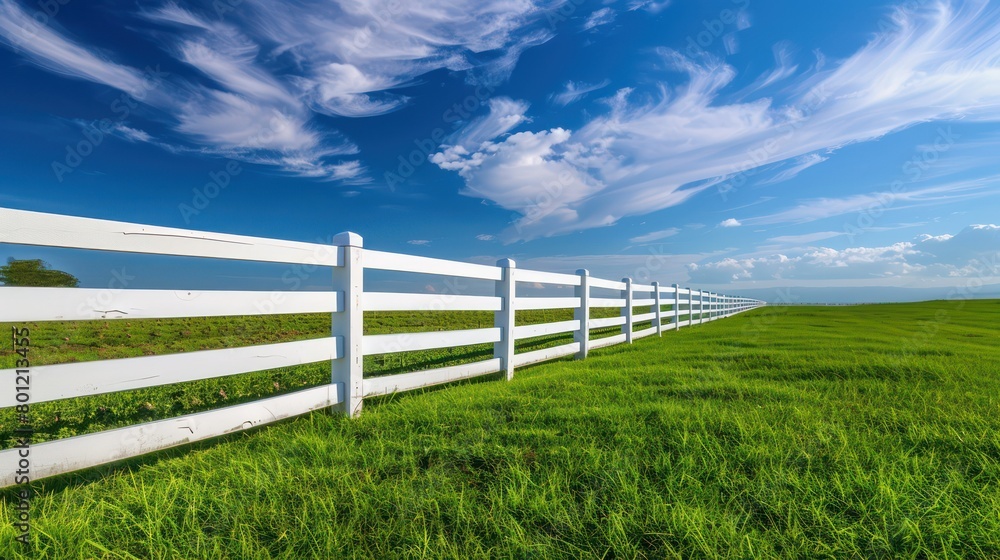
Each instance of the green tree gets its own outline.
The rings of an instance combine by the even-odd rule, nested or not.
[[[0,282],[7,286],[38,287],[77,287],[80,281],[74,276],[65,272],[51,269],[47,263],[39,259],[29,260],[17,260],[9,258],[6,265],[0,266]]]

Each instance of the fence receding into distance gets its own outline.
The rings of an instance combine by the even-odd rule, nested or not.
[[[519,269],[509,258],[491,266],[363,249],[361,237],[353,233],[338,234],[330,245],[195,231],[0,208],[0,243],[292,264],[328,267],[332,273],[329,292],[194,291],[128,289],[114,290],[113,309],[100,309],[103,289],[0,287],[0,323],[123,319],[152,319],[314,313],[331,313],[330,337],[247,347],[9,369],[0,373],[5,381],[29,375],[24,391],[0,390],[0,408],[159,386],[317,362],[331,362],[331,383],[251,402],[178,417],[30,445],[31,480],[92,467],[246,429],[327,407],[352,417],[360,412],[364,398],[502,372],[510,380],[518,367],[567,356],[587,357],[588,351],[726,317],[761,306],[761,301],[680,287],[593,278],[586,270],[565,274]],[[465,330],[363,335],[364,311],[440,311],[474,310],[495,312],[493,327]],[[483,344],[495,345],[491,360],[402,374],[364,378],[362,356]],[[365,291],[364,269],[447,276],[495,282],[495,296],[450,295]],[[518,310],[573,309],[573,320],[517,326],[514,319]],[[574,332],[573,343],[515,354],[515,340]],[[573,287],[573,297],[517,297],[517,283]],[[14,485],[19,448],[0,450],[1,487]],[[591,339],[591,329],[621,326],[621,334]],[[619,308],[618,317],[590,318],[594,308]],[[619,293],[619,297],[594,297],[595,288]],[[649,328],[634,330],[641,323],[651,323]],[[651,311],[635,314],[636,308],[647,308]]]

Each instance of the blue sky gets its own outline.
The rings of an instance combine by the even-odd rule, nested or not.
[[[604,2],[503,0],[459,2],[221,0],[197,3],[0,0],[0,128],[0,206],[194,229],[312,241],[346,230],[359,232],[369,248],[488,263],[510,256],[524,267],[569,273],[583,266],[604,277],[632,276],[775,300],[785,287],[828,301],[858,299],[862,286],[917,300],[930,288],[988,294],[1000,280],[1000,129],[1000,4],[978,0],[814,3],[757,0]],[[270,287],[275,276],[270,268],[5,246],[0,257],[42,257],[94,287],[106,284],[125,267],[134,287]]]

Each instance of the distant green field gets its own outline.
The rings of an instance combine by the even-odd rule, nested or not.
[[[564,360],[518,370],[512,382],[469,382],[370,401],[355,421],[320,412],[273,426],[35,484],[32,505],[33,552],[13,543],[13,491],[0,493],[0,558],[54,558],[981,558],[1000,556],[1000,300],[843,307],[768,307],[712,323],[595,351],[586,361]],[[227,347],[316,337],[328,332],[329,316],[39,324],[31,329],[38,364]],[[329,363],[32,406],[39,441],[228,405],[328,381]],[[490,326],[491,314],[379,314],[365,316],[368,333]],[[366,375],[421,369],[488,356],[487,347],[368,358]],[[565,342],[566,337],[527,341],[522,351]],[[13,418],[4,410],[0,430],[8,447]],[[531,322],[567,319],[556,313],[518,316]],[[0,367],[13,366],[8,346]]]

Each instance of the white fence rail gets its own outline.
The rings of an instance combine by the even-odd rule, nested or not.
[[[103,303],[104,289],[0,287],[0,323],[226,316],[331,312],[331,336],[311,340],[186,353],[0,370],[3,379],[30,376],[30,391],[0,395],[0,408],[172,384],[308,363],[331,362],[331,383],[318,387],[207,412],[57,440],[30,446],[31,479],[37,479],[100,465],[265,424],[326,407],[354,417],[362,410],[362,399],[501,372],[510,380],[517,367],[572,355],[582,360],[591,350],[734,315],[764,305],[757,300],[659,284],[640,285],[627,278],[617,281],[590,277],[587,270],[566,274],[519,269],[509,258],[490,266],[363,249],[360,235],[341,233],[328,245],[201,232],[0,208],[0,243],[297,264],[329,267],[333,273],[329,292],[115,290],[113,306]],[[493,327],[467,330],[363,335],[363,311],[469,311],[494,311]],[[363,356],[493,343],[494,358],[468,364],[364,379]],[[362,275],[365,268],[495,281],[495,296],[484,296],[365,292]],[[573,320],[515,326],[516,310],[573,309]],[[573,343],[515,354],[515,340],[573,332]],[[572,287],[572,297],[517,297],[517,282]],[[0,487],[13,485],[22,449],[0,450],[0,465],[4,465]],[[591,340],[591,330],[620,326],[621,333]],[[591,318],[591,309],[619,308],[618,317]],[[591,297],[594,288],[618,291],[618,297]]]

